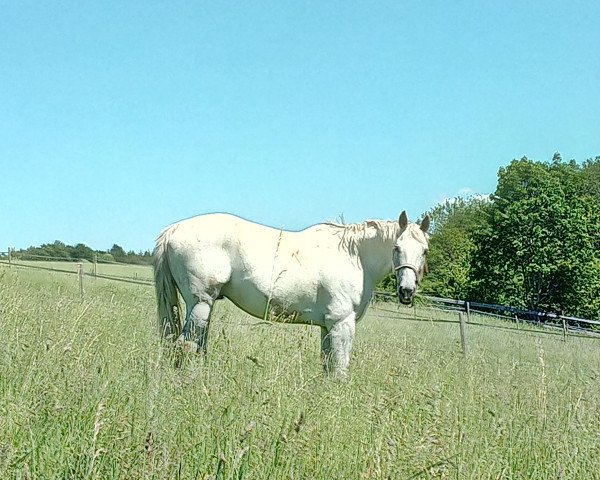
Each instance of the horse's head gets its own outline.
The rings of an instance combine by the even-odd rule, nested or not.
[[[399,217],[400,235],[396,241],[393,252],[393,264],[397,282],[397,292],[399,301],[404,304],[411,304],[417,291],[417,288],[427,270],[426,256],[428,251],[428,231],[430,224],[429,216],[425,216],[420,225],[413,223],[409,223],[407,215],[404,210]]]

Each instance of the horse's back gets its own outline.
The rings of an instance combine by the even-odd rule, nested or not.
[[[276,230],[253,223],[231,214],[216,213],[196,216],[183,220],[168,227],[169,232],[169,244],[172,249],[185,249],[190,248],[202,250],[213,247],[226,248],[237,247],[246,237],[246,241],[252,238],[258,238],[264,235],[264,230]]]
[[[167,248],[170,264],[177,266],[180,272],[177,278],[189,277],[191,282],[195,277],[200,283],[224,284],[230,281],[234,272],[245,272],[263,278],[271,273],[273,261],[277,254],[278,242],[281,243],[282,231],[251,222],[230,214],[216,213],[196,216],[169,226],[162,235],[168,243]]]

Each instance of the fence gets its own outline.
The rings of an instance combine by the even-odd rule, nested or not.
[[[466,333],[467,325],[478,326],[486,325],[472,321],[471,314],[483,315],[509,321],[516,324],[518,329],[522,325],[531,324],[562,334],[564,340],[569,335],[582,335],[600,337],[600,321],[536,311],[519,309],[514,307],[457,300],[428,296],[422,296],[425,303],[421,308],[448,311],[456,313],[457,317],[453,323],[459,324],[463,354],[467,353]],[[143,266],[118,262],[99,261],[96,256],[92,262],[75,261],[71,258],[64,257],[34,256],[49,262],[57,262],[52,265],[40,265],[35,260],[25,264],[22,260],[14,257],[10,249],[6,252],[0,252],[0,263],[12,267],[27,268],[78,275],[80,295],[84,295],[84,279],[86,275],[85,269],[88,268],[87,277],[96,278],[133,284],[150,286],[154,284],[149,266]],[[107,265],[113,267],[123,267],[130,271],[134,268],[146,270],[143,277],[139,279],[138,272],[133,272],[134,276],[125,276],[98,272],[99,265]],[[375,292],[372,300],[396,301],[396,295],[385,292]],[[415,311],[412,318],[432,321],[431,318],[419,317]],[[377,310],[393,313],[398,317],[398,311],[379,308]],[[74,267],[69,270],[66,265]]]
[[[4,264],[10,267],[15,267],[48,271],[78,275],[80,292],[84,295],[84,277],[88,276],[93,279],[97,278],[134,284],[145,285],[154,285],[150,266],[124,263],[120,262],[99,260],[95,254],[92,262],[74,259],[70,257],[63,257],[26,254],[27,261],[15,256],[11,248],[7,252],[0,252],[0,265]],[[120,275],[114,272],[115,268],[122,268],[128,275]],[[103,273],[98,272],[103,267],[110,267],[110,270]]]
[[[562,336],[564,341],[568,335],[582,335],[600,338],[600,321],[536,311],[521,309],[514,307],[450,299],[424,295],[422,299],[424,304],[421,308],[440,310],[457,313],[457,319],[453,322],[459,324],[463,351],[466,356],[466,333],[467,325],[480,326],[487,325],[473,321],[472,314],[491,317],[511,322],[519,329],[528,324],[551,331]],[[396,295],[385,292],[375,292],[374,300],[396,301]],[[419,319],[415,313],[412,318]]]

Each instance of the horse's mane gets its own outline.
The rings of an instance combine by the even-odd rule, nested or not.
[[[358,254],[358,247],[363,240],[367,239],[380,238],[382,242],[394,240],[399,236],[400,230],[398,222],[385,220],[368,220],[361,223],[347,224],[342,224],[333,222],[329,222],[317,225],[316,227],[327,227],[331,229],[333,234],[340,236],[340,245],[353,254]]]

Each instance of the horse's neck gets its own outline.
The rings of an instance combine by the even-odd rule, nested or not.
[[[383,240],[380,238],[364,239],[359,246],[359,253],[362,265],[365,272],[372,280],[376,286],[391,270],[392,261],[391,260],[395,240]]]

